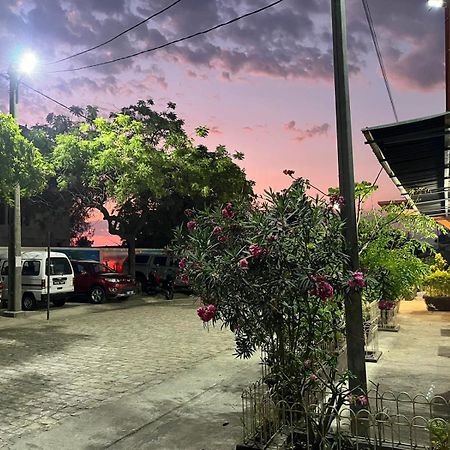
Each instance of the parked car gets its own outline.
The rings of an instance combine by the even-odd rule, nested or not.
[[[32,251],[22,253],[21,257],[22,261],[22,309],[25,311],[32,310],[36,308],[37,303],[47,301],[48,286],[47,260],[48,255],[46,251]],[[58,252],[50,252],[50,300],[56,306],[63,306],[74,289],[74,276],[72,267],[68,258],[65,254]],[[0,273],[1,281],[4,285],[3,296],[6,300],[8,293],[8,260],[4,259],[0,261]]]
[[[135,254],[136,282],[140,290],[145,290],[145,286],[150,283],[154,277],[160,278],[164,282],[173,282],[175,286],[185,286],[179,279],[178,275],[180,271],[178,266],[178,262],[174,260],[162,250],[148,250]],[[123,266],[125,274],[126,272],[127,274],[129,266],[127,257]]]
[[[135,293],[135,281],[131,276],[116,272],[106,265],[94,260],[71,260],[72,265],[75,273],[74,284],[74,296],[88,296],[92,303],[102,303],[107,299],[112,299],[117,298],[126,299]]]

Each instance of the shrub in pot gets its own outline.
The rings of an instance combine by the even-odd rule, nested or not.
[[[435,270],[425,278],[423,284],[425,291],[424,299],[427,305],[427,309],[431,311],[435,310],[446,311],[450,311],[450,272],[447,270],[442,270],[434,266]]]

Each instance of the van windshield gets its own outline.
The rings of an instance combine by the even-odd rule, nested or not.
[[[73,273],[72,270],[69,260],[67,258],[59,257],[51,257],[50,260],[50,275],[70,275]],[[46,262],[46,275],[48,275],[47,266],[47,259]]]

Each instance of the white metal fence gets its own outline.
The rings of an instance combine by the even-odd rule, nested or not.
[[[336,450],[359,449],[396,449],[423,450],[433,448],[433,435],[429,429],[430,420],[439,418],[450,420],[450,403],[442,397],[437,396],[430,398],[420,394],[413,396],[406,393],[380,392],[374,390],[369,393],[369,406],[355,413],[350,407],[346,406],[337,411],[323,411],[324,404],[288,404],[282,401],[272,402],[268,387],[261,380],[248,387],[242,394],[243,422],[243,438],[245,443],[259,449],[293,449]],[[333,417],[332,426],[326,429],[321,426],[323,413],[331,413]]]

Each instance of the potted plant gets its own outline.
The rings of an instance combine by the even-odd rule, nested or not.
[[[431,266],[432,273],[425,277],[423,284],[425,291],[424,299],[429,311],[450,311],[450,273],[448,270],[447,264],[440,253],[435,255],[435,264]]]

